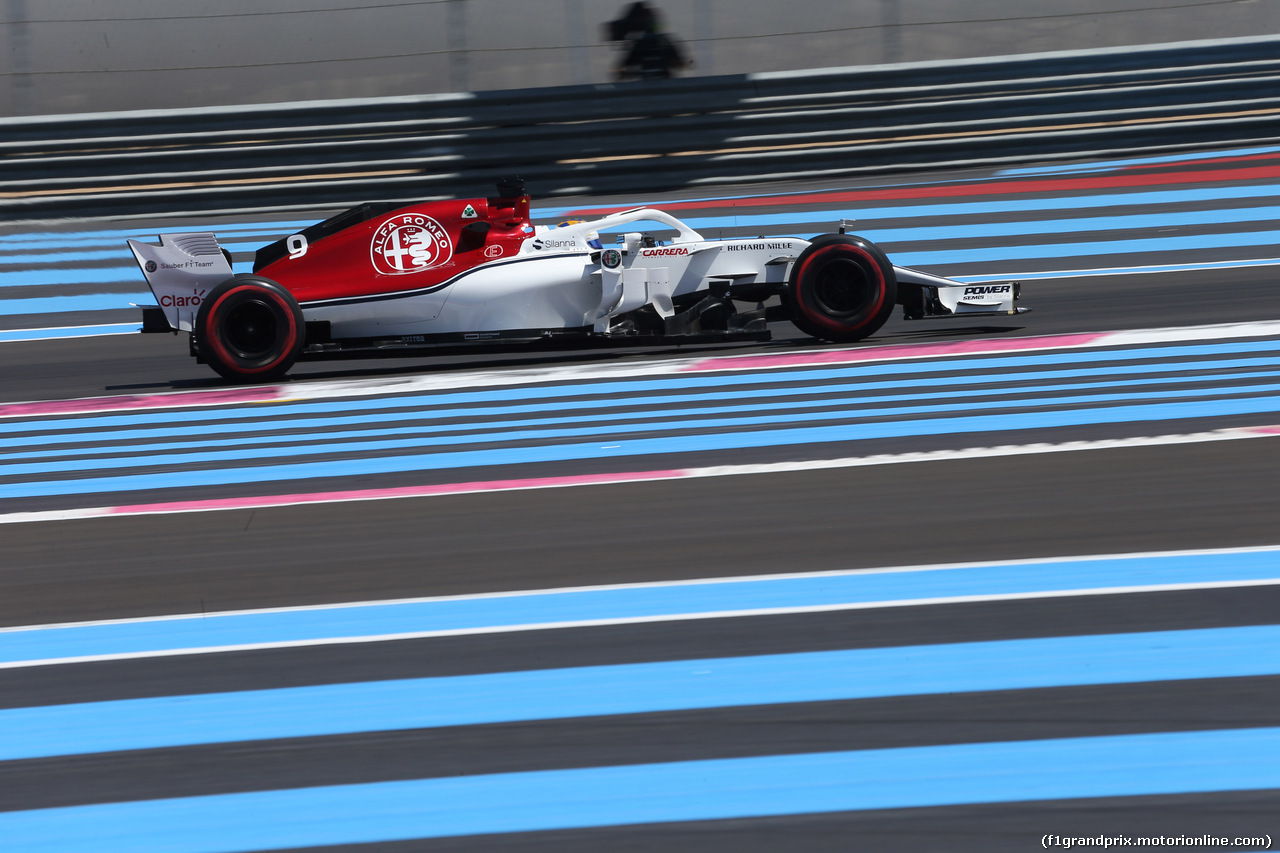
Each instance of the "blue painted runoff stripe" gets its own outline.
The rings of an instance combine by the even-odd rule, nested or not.
[[[821,398],[797,401],[791,397],[816,395],[817,389],[806,386],[771,389],[769,402],[762,402],[759,391],[746,390],[682,395],[653,395],[644,401],[651,409],[615,412],[608,409],[633,406],[635,401],[614,399],[505,406],[481,406],[465,408],[430,408],[415,412],[383,412],[332,417],[303,417],[283,423],[278,419],[237,421],[232,437],[208,439],[194,436],[190,427],[155,427],[98,431],[84,430],[54,434],[24,434],[0,439],[0,448],[19,448],[5,453],[6,460],[67,458],[125,451],[132,453],[329,440],[415,434],[422,431],[457,432],[514,424],[511,420],[458,423],[434,423],[468,417],[504,418],[569,410],[574,415],[536,418],[520,417],[518,423],[524,426],[562,425],[586,421],[623,423],[669,416],[660,406],[684,404],[681,413],[703,414],[757,411],[766,408],[827,409],[848,403],[843,396],[880,388],[902,388],[898,382],[824,384]],[[1162,386],[1173,383],[1190,383],[1185,376],[1151,376],[1140,379],[1127,375],[1119,379],[1091,382],[1063,382],[1015,387],[977,388],[909,394],[869,395],[860,398],[863,402],[956,399],[979,396],[1009,397],[1021,394]],[[1197,375],[1194,383],[1219,387],[1222,382],[1280,378],[1280,367],[1274,359],[1261,358],[1199,363],[1205,367],[1277,366],[1277,370],[1245,370]],[[953,384],[974,385],[1007,380],[988,375]],[[1189,364],[1160,365],[1167,372],[1191,370]],[[56,449],[58,445],[91,443],[95,445]],[[722,405],[727,401],[758,401],[739,405]],[[395,427],[379,426],[386,423],[403,424]],[[347,426],[363,427],[359,429],[334,429]],[[1039,378],[1029,373],[1019,379]],[[1116,368],[1097,371],[1100,376]],[[247,435],[251,432],[270,433],[265,435]]]
[[[825,368],[709,375],[666,375],[651,379],[582,382],[551,386],[522,386],[474,391],[395,395],[361,399],[313,400],[304,403],[260,404],[213,409],[142,411],[130,414],[77,417],[50,416],[0,420],[0,436],[31,432],[69,431],[164,423],[204,423],[270,415],[273,419],[330,412],[403,410],[426,405],[437,411],[447,406],[607,395],[611,399],[633,404],[633,396],[652,392],[772,384],[814,382],[871,377],[899,377],[913,382],[925,374],[959,372],[945,383],[1002,382],[1030,378],[1112,375],[1118,372],[1154,372],[1269,364],[1254,359],[1178,362],[1174,360],[1280,352],[1280,340],[1268,339],[1198,344],[1157,345],[1118,349],[1072,350],[1024,355],[974,356],[909,362],[886,362]],[[1077,364],[1090,366],[1035,374],[1005,372],[1017,369]],[[1100,367],[1096,365],[1158,359],[1165,363]],[[538,408],[551,408],[546,403],[537,403]],[[254,428],[269,428],[263,423]]]
[[[1257,728],[913,747],[526,772],[293,789],[0,813],[0,836],[14,853],[42,852],[214,853],[596,827],[886,809],[1257,790],[1280,788],[1280,728]]]
[[[992,222],[899,228],[874,228],[867,233],[879,243],[937,242],[943,240],[969,239],[975,240],[1038,235],[1057,235],[1096,232],[1130,232],[1135,234],[1169,228],[1201,228],[1215,225],[1266,222],[1270,223],[1280,220],[1280,207],[1253,207],[1245,208],[1097,217],[1007,222]]]
[[[0,629],[0,666],[79,658],[129,656],[203,649],[264,646],[436,633],[523,629],[543,625],[593,624],[647,619],[704,618],[710,615],[861,606],[889,606],[912,602],[942,602],[996,596],[1012,597],[1071,592],[1089,594],[1104,590],[1280,581],[1280,548],[1266,548],[1023,562],[904,570],[839,572],[559,590],[213,614],[22,628]]]
[[[1277,218],[1275,207],[1248,207],[1190,212],[1158,212],[1112,217],[1088,217],[894,229],[873,228],[864,235],[885,243],[925,241],[963,237],[995,237],[1203,225],[1218,223],[1271,221]],[[1204,188],[1030,200],[1007,200],[921,204],[867,209],[870,223],[892,219],[935,219],[939,217],[1098,208],[1121,205],[1143,205],[1155,211],[1168,204],[1267,198],[1280,195],[1280,185],[1255,185],[1242,187]],[[100,283],[129,281],[139,277],[126,249],[99,249],[95,248],[43,254],[0,254],[0,262],[12,264],[31,263],[38,268],[0,272],[0,287]],[[757,214],[741,213],[687,218],[685,222],[695,229],[774,227],[783,225],[837,222],[854,212],[844,207],[830,210]],[[45,264],[113,258],[125,262],[115,266],[65,270],[43,268]],[[1030,251],[1042,247],[992,247],[1006,258],[1014,250]],[[256,251],[258,243],[228,244],[230,251]],[[226,233],[245,227],[237,225],[205,230]],[[1150,241],[1162,245],[1184,238],[1174,236]],[[1258,245],[1237,242],[1245,237],[1236,234],[1234,242],[1211,245]],[[647,227],[663,228],[656,221]],[[57,246],[54,240],[39,245]]]
[[[64,263],[109,260],[120,261],[132,258],[127,248],[122,251],[119,247],[29,253],[25,254],[0,252],[0,264],[10,265],[41,266]]]
[[[140,323],[111,324],[8,330],[0,330],[0,342],[13,342],[128,334],[140,332]]]
[[[1081,208],[1101,208],[1125,205],[1141,205],[1156,209],[1171,203],[1192,203],[1280,196],[1280,186],[1272,184],[1254,184],[1245,186],[1193,187],[1165,190],[1059,196],[1044,199],[994,200],[978,202],[939,202],[886,207],[863,203],[880,218],[931,218],[989,213],[1066,210]],[[0,235],[0,262],[14,263],[9,253],[48,251],[87,245],[96,249],[111,251],[124,260],[130,258],[127,249],[121,248],[127,239],[155,242],[155,233],[119,228],[68,232],[28,232]],[[318,220],[248,222],[184,225],[160,228],[155,231],[210,232],[242,239],[246,235],[262,235],[262,243],[244,244],[245,250],[255,249],[274,239],[314,224]],[[849,215],[847,208],[788,214],[750,214],[692,217],[685,220],[695,228],[727,227],[736,224],[747,225],[818,222]],[[1100,163],[1075,166],[1004,171],[1002,175],[1041,174],[1049,172],[1092,171],[1119,165]],[[533,210],[534,219],[558,219],[579,209],[571,207],[546,207]],[[710,207],[734,199],[714,196],[705,200]],[[1153,159],[1141,162],[1153,163],[1165,161]],[[74,250],[67,258],[75,257]]]
[[[1198,270],[1203,271],[1209,270],[1236,269],[1280,265],[1280,258],[1271,257],[1224,261],[1211,261],[1180,264],[1167,264],[1136,266],[1120,266],[1048,270],[1043,271],[951,276],[956,280],[967,283],[1001,282],[1010,280],[1029,281],[1068,278],[1144,274]]]
[[[205,224],[165,226],[143,232],[136,229],[105,229],[62,232],[23,232],[8,234],[0,234],[0,253],[7,251],[30,251],[88,244],[113,247],[122,245],[129,239],[155,243],[159,233],[185,232],[244,233],[266,235],[266,239],[273,239],[270,235],[286,235],[316,223],[319,219],[288,221],[269,221],[242,223],[228,222],[215,225]],[[124,256],[129,257],[127,247]]]
[[[966,216],[1107,208],[1134,205],[1152,209],[1175,204],[1190,204],[1280,197],[1280,184],[1250,184],[1233,186],[1056,196],[1043,198],[995,199],[979,201],[904,203],[870,201],[856,202],[857,209],[841,208],[803,214],[807,217],[839,217],[854,214],[867,221],[878,221],[888,219],[926,219],[947,216]],[[694,228],[734,227],[747,217],[758,215],[744,212],[740,217],[730,211],[718,216],[690,217],[681,219]],[[668,227],[655,222],[651,227],[662,229]],[[811,222],[822,220],[806,218],[794,221]],[[653,206],[660,209],[661,203]]]
[[[305,461],[274,465],[183,470],[72,479],[38,480],[0,484],[0,499],[89,494],[216,485],[276,482],[316,478],[582,460],[610,460],[642,456],[892,438],[926,434],[979,433],[1121,423],[1152,422],[1280,412],[1280,396],[1268,395],[1248,398],[1113,406],[1109,407],[928,418],[888,422],[842,424],[621,439],[602,445],[601,440],[371,457]]]
[[[0,300],[0,316],[9,316],[118,310],[134,310],[133,306],[156,306],[155,297],[149,292],[145,292],[91,294],[79,296],[63,296],[41,297]]]
[[[559,418],[551,424],[517,420],[456,425],[421,425],[370,436],[353,437],[326,433],[292,435],[296,443],[282,448],[278,443],[201,449],[165,448],[168,452],[144,451],[122,445],[100,448],[96,456],[78,458],[0,463],[0,477],[10,477],[119,470],[157,465],[196,465],[349,453],[393,452],[427,448],[435,450],[496,442],[540,442],[596,436],[607,442],[620,431],[633,435],[684,430],[711,430],[938,414],[1077,406],[1203,398],[1206,406],[1226,405],[1230,399],[1247,399],[1280,392],[1280,383],[1205,388],[1050,396],[1021,396],[1017,400],[961,401],[935,404],[871,405],[876,399],[853,400],[852,404],[795,407],[782,404],[694,409],[654,410],[632,414],[623,425],[610,418]],[[586,426],[564,426],[565,421]]]
[[[512,426],[552,426],[585,422],[615,425],[649,421],[661,417],[790,410],[826,410],[846,404],[829,397],[863,390],[865,386],[849,384],[823,387],[824,399],[792,401],[789,396],[813,394],[812,388],[777,389],[771,400],[749,404],[688,407],[672,411],[656,408],[642,411],[602,412],[597,403],[623,405],[629,401],[594,401],[580,414],[564,417],[523,418],[519,420],[435,424],[431,421],[472,414],[499,416],[502,412],[454,410],[423,412],[411,426],[377,427],[384,422],[406,423],[406,413],[383,413],[360,416],[300,419],[288,426],[296,432],[284,432],[286,426],[276,421],[238,422],[237,429],[246,432],[260,429],[273,434],[251,436],[238,433],[227,438],[147,442],[146,439],[190,436],[190,429],[170,428],[0,438],[0,447],[37,447],[41,449],[6,452],[0,473],[6,473],[3,467],[13,461],[71,459],[128,453],[132,456],[229,447],[244,448],[265,445],[309,445],[314,443],[462,432],[470,433]],[[1022,394],[1142,387],[1188,381],[1183,377],[1154,377],[1143,379],[1126,378],[1101,382],[1069,383],[1011,388],[943,391],[908,395],[870,395],[859,399],[862,404],[904,400],[961,399],[977,396],[1003,397]],[[1219,382],[1280,377],[1280,370],[1209,374],[1195,377],[1197,383],[1216,386],[1201,393],[1226,396]],[[693,397],[705,402],[744,399],[761,400],[758,393],[742,391]],[[501,407],[535,413],[575,407],[568,404],[561,405]],[[655,406],[673,402],[689,402],[689,397],[653,398],[645,401]],[[100,441],[94,446],[53,449],[56,445]],[[1241,394],[1264,386],[1234,386],[1230,394]],[[1009,404],[1011,408],[1038,404],[1024,398]],[[331,429],[345,424],[369,427],[361,429]],[[1188,392],[1175,392],[1164,397],[1186,396]],[[856,410],[857,416],[868,416],[867,410]],[[1103,402],[1102,396],[1087,399]]]
[[[1080,172],[1107,171],[1130,168],[1137,166],[1195,162],[1205,160],[1217,160],[1227,158],[1245,157],[1280,152],[1280,146],[1265,146],[1223,150],[1218,150],[1195,153],[1180,153],[1176,154],[1062,165],[1024,167],[1001,170],[996,173],[1001,176],[1018,176]]]
[[[979,202],[945,202],[890,206],[863,205],[878,220],[904,218],[936,218],[942,216],[968,216],[995,213],[1092,209],[1137,204],[1155,210],[1172,203],[1192,203],[1239,200],[1280,196],[1280,185],[1210,187],[1057,197],[1042,199],[990,200]],[[52,232],[0,235],[0,263],[18,263],[19,253],[68,249],[66,253],[36,254],[29,259],[36,263],[117,257],[124,261],[132,260],[123,242],[130,238],[153,243],[155,236],[121,229],[62,233]],[[684,221],[696,229],[818,223],[838,220],[854,212],[845,207],[826,210],[768,214],[736,213],[688,218]],[[252,251],[267,243],[277,235],[285,235],[315,223],[307,221],[181,226],[159,229],[168,232],[210,231],[223,236],[264,235],[262,242],[227,245],[233,251]],[[1122,218],[1135,222],[1164,223],[1167,216],[1178,217],[1187,224],[1204,224],[1206,216],[1219,216],[1223,222],[1244,221],[1270,217],[1258,213],[1259,208],[1245,208],[1229,211],[1206,211],[1195,213],[1154,213]],[[535,218],[556,218],[574,212],[574,208],[547,208],[534,211]],[[1025,223],[1025,227],[1043,227],[1087,230],[1069,225],[1070,219]],[[132,263],[118,268],[132,271]],[[1106,227],[1139,227],[1124,224]],[[87,244],[89,249],[74,249]]]
[[[580,667],[134,699],[0,710],[0,761],[194,745],[499,723],[758,705],[1145,682],[1280,675],[1280,625],[1226,628],[1011,640]]]
[[[131,282],[144,283],[140,272],[135,263],[128,266],[98,267],[69,269],[53,268],[26,269],[14,271],[0,272],[0,288],[15,287],[47,286],[54,285],[58,286]]]
[[[950,254],[946,254],[945,263],[940,263],[932,269],[963,283],[981,283],[1014,280],[1028,281],[1096,276],[1262,267],[1280,265],[1280,259],[1267,257],[1242,259],[1223,262],[1189,261],[1185,263],[1138,267],[1107,267],[1036,270],[1028,272],[985,274],[948,274],[947,265],[953,266],[958,262]],[[105,311],[119,308],[121,304],[155,305],[154,297],[149,293],[121,294],[119,299],[106,300],[101,297],[50,297],[25,299],[21,305],[12,304],[16,300],[0,300],[0,316],[35,315],[55,313]],[[894,260],[901,265],[932,266],[932,258],[894,252]],[[977,261],[986,263],[1010,260],[1006,253],[992,249],[992,254]],[[234,273],[250,272],[252,264],[238,262],[232,265]],[[1186,247],[1172,246],[1164,250],[1170,251]],[[127,283],[134,284],[131,277]]]
[[[902,266],[936,266],[940,265],[1089,256],[1118,255],[1137,253],[1167,253],[1208,249],[1259,247],[1272,248],[1280,242],[1280,231],[1251,231],[1238,233],[1175,235],[1163,237],[1049,244],[1007,246],[893,253],[892,260]],[[869,231],[865,236],[875,241],[875,231]]]
[[[111,269],[123,271],[133,271],[135,278],[141,275],[128,248],[123,245],[101,247],[95,244],[91,247],[77,248],[73,245],[68,245],[58,250],[28,252],[24,254],[0,252],[0,265],[25,267],[39,269],[61,264],[81,263],[95,261],[113,261],[117,262]],[[253,253],[267,242],[233,243],[219,240],[221,247],[233,253]],[[6,270],[4,275],[20,280],[25,270]],[[64,274],[73,275],[79,271],[67,270]],[[1244,209],[1241,214],[1248,216],[1249,209]]]

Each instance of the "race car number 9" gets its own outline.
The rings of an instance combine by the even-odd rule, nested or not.
[[[298,259],[306,255],[308,248],[308,243],[305,237],[301,234],[296,234],[289,237],[286,242],[290,259]]]

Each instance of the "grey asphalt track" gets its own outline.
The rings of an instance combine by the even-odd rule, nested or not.
[[[1123,450],[1108,450],[576,489],[63,522],[5,527],[0,542],[0,624],[26,624],[448,594],[750,574],[1146,551],[1275,545],[1280,494],[1274,485],[1279,459],[1254,441]]]
[[[1280,544],[1280,444],[1253,440],[1004,456],[706,479],[278,508],[0,525],[0,626],[692,578]],[[1280,725],[1280,678],[1257,677],[779,705],[203,746],[0,763],[0,811],[285,787],[781,753]],[[1274,624],[1280,593],[1266,587],[942,606],[670,624],[427,640],[0,671],[0,707],[623,662],[1050,636]],[[1039,847],[1043,835],[1280,835],[1280,790],[922,808],[613,827],[315,848],[329,851],[882,850],[1022,851]],[[1048,280],[1027,286],[1025,317],[925,328],[894,318],[871,344],[1173,327],[1280,318],[1271,268]],[[183,340],[157,335],[4,344],[0,403],[223,387],[208,370],[187,359]],[[390,377],[491,367],[617,363],[691,355],[684,349],[301,365],[292,379]],[[779,353],[814,348],[781,323],[772,343],[699,351]],[[1273,422],[1265,415],[1180,420],[1177,432]],[[1052,434],[1058,442],[1144,434],[1142,429],[1075,427]],[[982,439],[993,446],[1041,441],[1038,433],[1013,431]],[[759,461],[761,454],[726,450],[716,463]]]

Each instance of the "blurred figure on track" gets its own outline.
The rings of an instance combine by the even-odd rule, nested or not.
[[[619,80],[670,78],[674,72],[691,64],[684,57],[678,45],[662,31],[660,13],[643,0],[639,0],[626,8],[622,16],[604,25],[606,41],[623,43],[624,56],[615,69],[615,77]]]

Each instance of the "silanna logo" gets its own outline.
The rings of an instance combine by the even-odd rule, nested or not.
[[[386,275],[398,275],[414,273],[437,267],[451,260],[453,248],[449,235],[437,221],[425,215],[408,213],[397,215],[383,222],[375,231],[371,244],[371,259],[376,272]]]
[[[548,249],[572,249],[578,247],[578,243],[576,238],[552,238],[542,237],[532,241],[532,248],[537,251]]]

